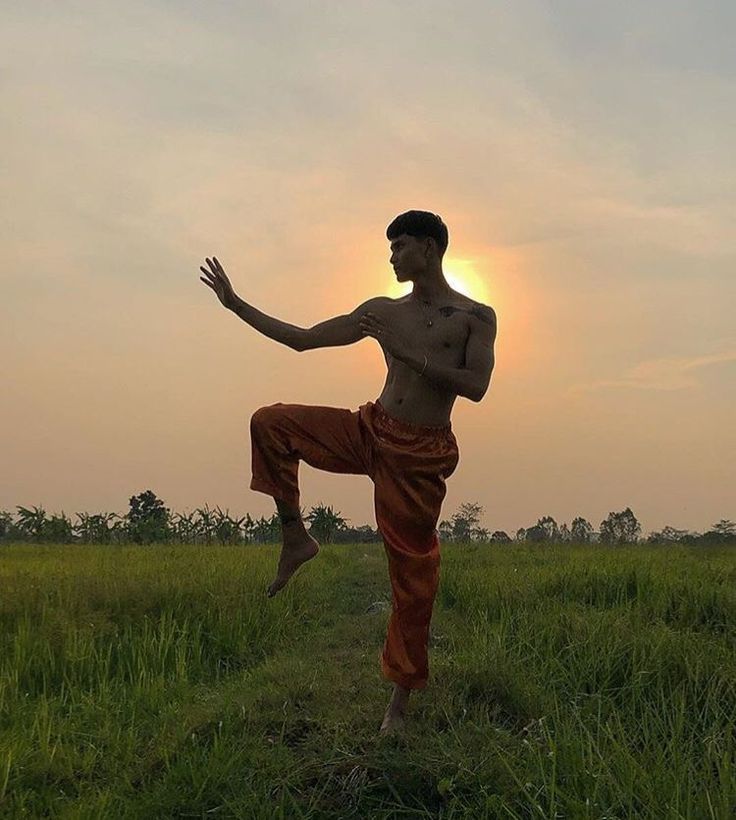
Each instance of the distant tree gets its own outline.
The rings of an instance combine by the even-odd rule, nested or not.
[[[243,529],[244,539],[246,543],[250,543],[254,540],[253,537],[253,530],[255,525],[255,521],[247,512],[245,518],[243,525]]]
[[[593,529],[591,524],[584,517],[576,517],[572,522],[570,536],[571,541],[578,543],[587,543],[591,541]]]
[[[334,543],[369,543],[381,540],[380,534],[368,524],[357,527],[346,527],[337,531],[334,536]]]
[[[125,515],[121,515],[115,514],[113,519],[111,517],[108,523],[110,535],[110,542],[114,544],[120,544],[129,542],[127,519]]]
[[[190,513],[173,513],[171,517],[171,522],[172,532],[177,542],[182,543],[197,543],[198,529],[196,516],[198,512],[194,511]]]
[[[646,539],[648,543],[667,542],[682,542],[689,534],[688,530],[677,529],[670,526],[666,526],[660,531],[653,531]]]
[[[522,527],[516,531],[515,536],[515,541],[525,541],[526,539],[527,530]]]
[[[72,520],[62,511],[60,515],[54,514],[44,523],[42,535],[44,541],[55,543],[72,543],[74,539]]]
[[[736,523],[722,518],[718,523],[712,525],[711,530],[725,537],[730,538],[736,537]]]
[[[446,520],[442,520],[439,525],[438,528],[440,538],[444,541],[453,541],[453,526],[451,522]]]
[[[5,511],[0,511],[0,540],[11,540],[18,535],[13,519],[12,513]]]
[[[537,524],[525,529],[525,540],[537,543],[543,542],[547,540],[547,533],[544,527]]]
[[[480,504],[467,502],[460,505],[459,510],[451,517],[452,533],[452,538],[456,541],[468,541],[473,540],[474,531],[478,531],[478,525],[483,508]]]
[[[366,524],[358,527],[357,530],[359,542],[370,542],[382,540],[382,537],[377,529]]]
[[[545,516],[538,519],[537,524],[523,530],[523,538],[519,539],[519,534],[522,530],[517,533],[517,540],[523,540],[534,542],[549,542],[559,540],[559,529],[555,520],[550,516]]]
[[[219,543],[223,545],[228,544],[235,544],[241,542],[241,527],[245,519],[244,517],[239,518],[232,518],[229,513],[229,508],[224,512],[217,506],[215,512],[215,535]]]
[[[331,543],[334,539],[337,532],[343,530],[347,525],[346,519],[343,518],[339,512],[334,512],[331,506],[327,506],[321,504],[312,507],[305,520],[311,523],[310,532],[317,540],[326,543]]]
[[[17,506],[17,511],[18,519],[16,526],[18,531],[24,539],[39,541],[43,540],[44,530],[47,523],[46,513],[42,506],[34,506],[31,508],[25,508],[21,506]]]
[[[559,528],[554,518],[550,516],[545,516],[539,519],[536,526],[542,528],[545,534],[544,540],[549,541],[559,541]]]
[[[559,529],[559,540],[562,542],[568,542],[571,540],[571,536],[570,529],[567,523],[563,523]]]
[[[490,538],[491,542],[496,543],[510,543],[512,540],[508,534],[504,531],[496,530],[498,531],[494,531]]]
[[[274,513],[269,520],[263,516],[253,523],[251,530],[251,537],[255,543],[279,543],[281,540],[281,523],[278,514]]]
[[[149,543],[166,541],[171,533],[171,527],[170,512],[162,500],[158,498],[153,491],[149,490],[132,497],[129,501],[130,509],[126,516],[128,533],[132,541],[136,543]]]
[[[600,529],[600,542],[612,544],[635,543],[638,539],[641,532],[641,527],[633,512],[627,507],[624,511],[618,512],[611,512],[605,520],[601,522]]]
[[[216,517],[215,512],[209,508],[206,503],[203,508],[199,508],[195,511],[198,516],[196,523],[196,536],[206,544],[210,545],[215,537]]]
[[[74,539],[74,535],[72,522],[62,510],[61,515],[53,514],[49,519],[43,507],[24,508],[18,505],[18,521],[13,526],[14,532],[25,540],[55,543],[71,543]]]
[[[452,527],[452,537],[453,541],[471,541],[471,529],[472,525],[470,521],[459,513],[455,513],[452,517],[451,521]]]
[[[109,513],[89,514],[82,512],[76,514],[78,520],[74,527],[75,534],[82,543],[88,543],[106,544],[112,541],[116,531],[116,524],[119,529],[125,521],[115,513]]]
[[[712,526],[710,530],[703,534],[702,541],[707,544],[714,544],[727,543],[732,540],[736,539],[736,524],[730,520],[722,519]]]

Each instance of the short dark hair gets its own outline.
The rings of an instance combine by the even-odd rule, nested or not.
[[[411,210],[397,216],[387,227],[386,233],[387,239],[392,240],[403,234],[409,235],[419,239],[430,237],[436,240],[440,259],[444,255],[449,241],[448,230],[440,216],[426,211]]]

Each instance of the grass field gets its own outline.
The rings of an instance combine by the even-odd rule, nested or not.
[[[380,737],[377,732],[391,691],[377,664],[389,612],[373,603],[390,599],[383,545],[327,545],[274,600],[265,596],[278,559],[276,546],[213,547],[6,546],[0,559],[0,813],[3,817],[136,818],[421,817],[482,818],[734,818],[736,810],[736,550],[657,546],[612,547],[443,544],[442,575],[430,639],[430,687],[411,697],[408,726],[402,737]]]

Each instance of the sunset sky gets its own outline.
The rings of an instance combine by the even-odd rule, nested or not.
[[[258,407],[280,401],[355,408],[381,394],[386,364],[375,340],[299,354],[261,335],[223,308],[198,276],[205,256],[218,256],[240,297],[266,313],[304,327],[349,311],[372,295],[404,295],[412,286],[394,281],[384,229],[396,215],[413,207],[440,213],[451,233],[444,266],[449,282],[497,311],[496,370],[481,404],[458,397],[452,419],[461,454],[441,515],[447,519],[466,501],[483,505],[482,526],[511,533],[549,514],[560,523],[582,514],[596,528],[609,512],[631,507],[646,532],[668,525],[702,532],[720,518],[736,519],[736,48],[736,5],[728,0],[445,2],[211,2],[42,3],[30,1],[5,6],[0,30],[2,187],[0,510],[41,504],[48,512],[127,512],[129,496],[151,488],[176,512],[216,504],[237,514],[272,515],[273,499],[250,490],[249,418]],[[302,507],[329,503],[354,525],[375,524],[370,478],[323,473],[301,464]]]

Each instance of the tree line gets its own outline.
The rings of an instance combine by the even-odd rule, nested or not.
[[[153,491],[147,490],[130,498],[128,511],[124,515],[108,512],[93,514],[77,513],[75,522],[64,513],[48,515],[42,506],[16,507],[16,514],[0,510],[0,540],[57,543],[144,544],[163,543],[238,544],[272,543],[281,541],[281,525],[277,512],[269,518],[236,517],[218,507],[210,509],[207,505],[190,513],[173,513]],[[492,531],[479,525],[483,507],[476,503],[463,503],[450,519],[440,521],[438,528],[441,540],[447,542],[473,542],[498,544],[520,542],[633,544],[637,543],[736,544],[736,524],[723,518],[703,534],[667,526],[642,538],[640,523],[630,508],[608,514],[597,530],[583,517],[575,517],[570,524],[558,524],[552,516],[542,516],[532,526],[519,528],[512,536],[501,530]],[[370,525],[350,526],[349,521],[331,507],[321,503],[301,513],[309,532],[323,543],[380,542],[380,533]]]
[[[643,538],[640,524],[632,510],[628,507],[622,511],[611,512],[601,521],[597,530],[583,517],[575,517],[570,525],[566,523],[558,524],[552,516],[543,516],[528,528],[522,527],[515,532],[513,537],[501,530],[491,532],[477,525],[483,509],[479,504],[463,503],[451,522],[442,522],[439,528],[440,534],[451,540],[472,540],[501,543],[514,541],[522,542],[580,543],[630,544],[642,543],[681,543],[690,545],[705,544],[736,544],[736,523],[723,518],[704,533],[693,532],[668,526],[659,531],[654,531]]]

